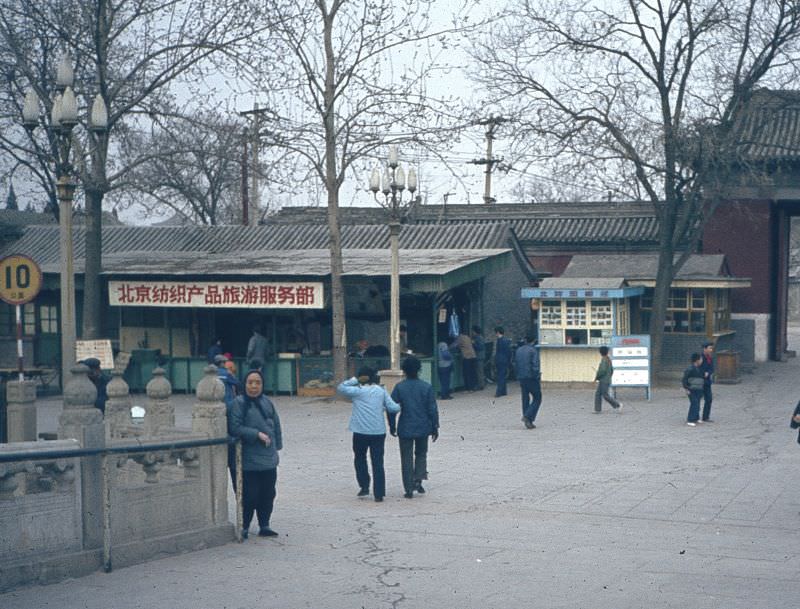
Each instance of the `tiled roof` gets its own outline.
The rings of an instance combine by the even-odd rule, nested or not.
[[[234,259],[238,252],[308,250],[320,250],[328,248],[328,227],[323,225],[270,225],[249,227],[239,226],[219,226],[103,227],[103,254],[108,261],[113,256],[127,258],[132,261],[153,261],[168,252],[183,252],[190,258],[204,259],[211,254],[220,254]],[[506,249],[512,247],[512,235],[505,223],[493,223],[485,225],[423,226],[404,225],[400,234],[400,247],[405,250],[437,249],[446,250]],[[57,265],[59,259],[58,226],[27,226],[18,240],[0,246],[0,256],[13,252],[30,255],[48,272],[48,267]],[[349,249],[386,250],[390,246],[387,226],[366,226],[347,226],[342,228],[342,246]],[[73,227],[75,268],[78,273],[83,270],[84,244],[84,228]]]
[[[738,138],[741,143],[740,153],[745,159],[753,161],[766,160],[800,160],[800,91],[775,90],[761,89],[755,92],[749,105],[742,114],[736,127],[739,132]]]
[[[330,252],[326,249],[307,249],[303,250],[255,250],[238,253],[234,256],[227,252],[214,252],[199,257],[193,253],[181,251],[155,252],[152,257],[131,259],[125,254],[113,254],[104,259],[104,274],[117,276],[130,275],[158,275],[181,276],[216,275],[255,275],[323,277],[330,273]],[[510,250],[505,248],[472,250],[452,249],[403,249],[400,259],[400,271],[403,276],[441,276],[464,267],[496,257],[509,254]],[[390,252],[386,250],[343,249],[343,275],[374,276],[384,276],[390,274]]]
[[[603,255],[586,255],[582,254],[573,256],[569,264],[560,277],[565,278],[581,278],[604,277],[617,278],[621,277],[627,280],[651,280],[656,278],[658,263],[658,254]],[[691,255],[679,271],[675,279],[681,280],[704,279],[721,279],[730,277],[723,254],[699,255]]]
[[[613,244],[638,245],[656,245],[658,238],[658,222],[651,204],[643,202],[586,202],[582,203],[536,204],[448,205],[418,205],[408,212],[408,221],[416,225],[442,226],[457,224],[463,227],[503,222],[512,227],[518,239],[526,246],[591,245]],[[285,208],[269,219],[273,224],[312,225],[327,222],[326,208]],[[352,207],[340,209],[343,226],[355,220],[360,224],[382,224],[386,218],[386,211],[381,208]]]

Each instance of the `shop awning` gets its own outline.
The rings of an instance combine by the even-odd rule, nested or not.
[[[103,275],[110,277],[203,277],[228,278],[239,277],[260,278],[264,280],[294,278],[326,278],[330,273],[330,252],[326,249],[311,250],[276,250],[242,251],[226,253],[192,252],[134,252],[106,255],[103,261]],[[512,261],[512,249],[482,249],[468,250],[446,249],[400,249],[400,275],[413,292],[440,292],[487,275]],[[391,268],[390,252],[386,250],[346,249],[343,253],[344,276],[389,276]]]

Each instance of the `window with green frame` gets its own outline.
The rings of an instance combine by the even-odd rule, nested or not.
[[[0,336],[16,336],[16,316],[15,305],[10,305],[0,301]],[[34,303],[23,304],[23,312],[22,316],[23,324],[23,334],[29,336],[35,334],[35,307]]]
[[[667,314],[664,324],[664,332],[707,334],[707,320],[706,305],[710,290],[703,288],[671,288],[669,296]],[[641,298],[642,320],[642,328],[649,328],[653,300],[653,288],[646,288]]]

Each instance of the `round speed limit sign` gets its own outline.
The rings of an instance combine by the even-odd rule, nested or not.
[[[36,262],[27,256],[18,254],[13,254],[0,259],[0,300],[12,305],[18,305],[25,304],[33,300],[38,294],[42,285],[42,273]]]

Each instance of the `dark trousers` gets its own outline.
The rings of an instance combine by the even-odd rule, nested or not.
[[[496,392],[495,396],[498,397],[507,395],[507,389],[506,384],[508,369],[508,362],[495,361],[496,375]]]
[[[427,462],[428,436],[410,438],[399,438],[402,477],[404,489],[407,493],[413,491],[417,483],[423,480],[427,479]]]
[[[599,382],[595,393],[594,404],[594,410],[601,413],[602,403],[603,398],[614,408],[619,408],[620,404],[615,398],[611,396],[609,392],[610,386],[610,382]]]
[[[451,390],[450,386],[452,371],[452,365],[445,367],[438,367],[438,375],[440,386],[440,397],[443,398],[450,397]]]
[[[357,481],[361,489],[369,489],[370,483],[370,476],[367,464],[367,452],[369,449],[373,480],[373,494],[376,498],[385,496],[384,450],[385,440],[385,434],[379,435],[370,435],[353,433],[353,440],[352,444],[354,456],[354,464]]]
[[[474,390],[478,388],[477,371],[477,361],[476,357],[471,359],[462,359],[462,365],[463,377],[465,389],[470,390]]]
[[[485,389],[485,381],[486,377],[485,372],[485,362],[483,357],[478,356],[476,359],[476,375],[475,380],[477,389]]]
[[[688,422],[697,422],[699,418],[700,405],[700,401],[703,396],[703,390],[690,390],[689,397],[690,404],[687,419]]]
[[[522,414],[532,422],[536,419],[542,399],[540,375],[535,377],[519,379],[522,397]]]
[[[256,512],[260,528],[268,527],[276,495],[277,468],[268,470],[256,471],[243,471],[243,528],[248,530],[254,513]]]
[[[706,421],[710,419],[710,414],[713,396],[712,393],[712,388],[710,383],[706,383],[704,386],[702,396],[703,394],[703,403],[702,420]]]

